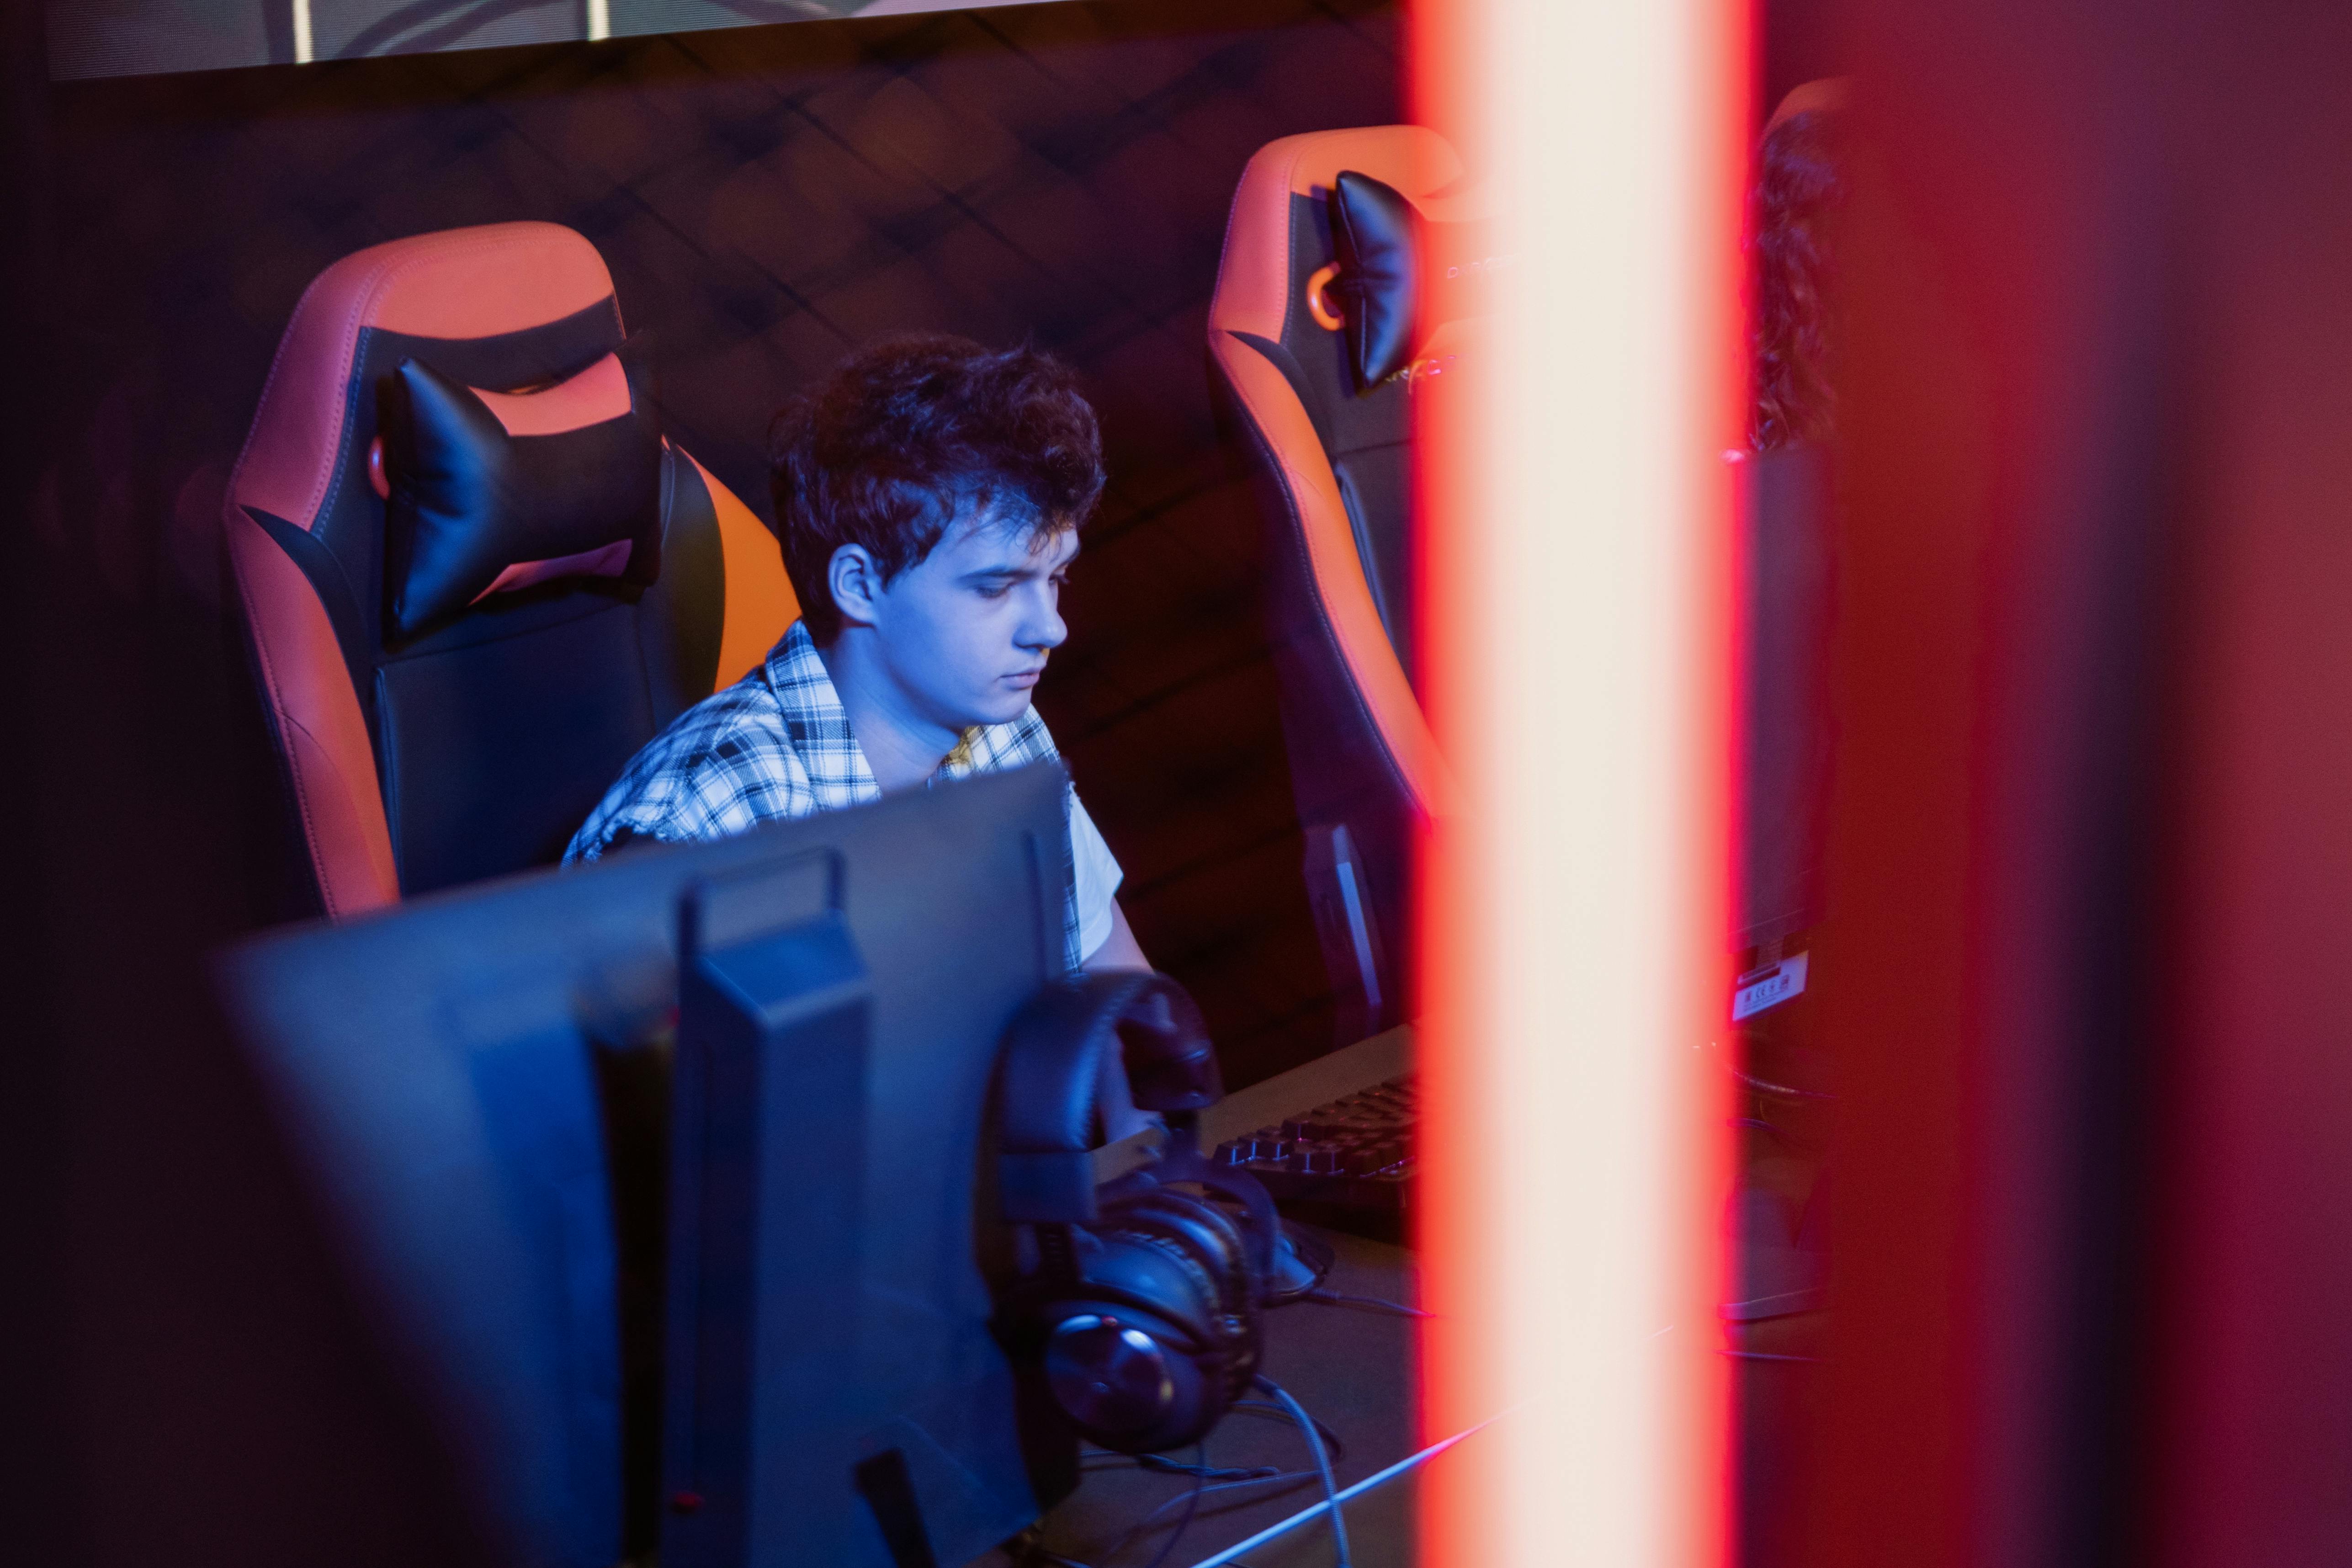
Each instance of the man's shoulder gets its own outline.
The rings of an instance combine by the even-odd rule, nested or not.
[[[566,859],[595,859],[606,846],[623,837],[683,841],[728,836],[774,817],[804,815],[813,805],[806,767],[798,753],[783,706],[759,669],[687,710],[638,752],[575,837]]]
[[[640,760],[658,758],[668,767],[687,767],[722,764],[750,752],[793,750],[793,742],[783,706],[760,669],[712,695],[680,715],[640,753]]]

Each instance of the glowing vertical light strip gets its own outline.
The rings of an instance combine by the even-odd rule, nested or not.
[[[1707,1568],[1725,1560],[1727,1391],[1715,1313],[1727,1151],[1720,1071],[1700,1047],[1719,1035],[1726,999],[1731,500],[1720,451],[1737,442],[1740,377],[1738,232],[1747,121],[1748,19],[1741,0],[1424,0],[1415,17],[1416,110],[1500,186],[1501,307],[1464,397],[1424,405],[1423,550],[1431,718],[1471,805],[1425,841],[1419,954],[1423,983],[1424,1202],[1420,1231],[1435,1320],[1426,1322],[1424,1430],[1440,1435],[1515,1405],[1510,1441],[1431,1470],[1423,1561],[1435,1568]]]
[[[611,37],[610,0],[586,0],[586,36],[589,41],[602,41]]]
[[[291,0],[291,19],[295,63],[311,63],[314,58],[310,0]]]

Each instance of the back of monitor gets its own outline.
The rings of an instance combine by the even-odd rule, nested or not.
[[[992,1300],[975,1256],[973,1182],[990,1075],[1004,1023],[1060,963],[1059,921],[1068,874],[1061,770],[1039,768],[982,778],[709,845],[635,850],[583,871],[533,873],[356,921],[266,938],[230,955],[223,976],[229,1007],[390,1352],[419,1385],[512,1561],[557,1568],[612,1563],[625,1548],[621,1364],[613,1188],[593,1037],[616,989],[675,986],[678,911],[689,890],[775,868],[767,904],[738,918],[771,931],[835,918],[843,962],[859,972],[866,1040],[862,1101],[821,1071],[810,1081],[831,1090],[780,1096],[764,1134],[787,1147],[862,1150],[835,1184],[810,1163],[799,1209],[773,1201],[760,1221],[772,1257],[856,1188],[856,1259],[851,1276],[761,1283],[798,1289],[814,1338],[847,1332],[855,1357],[833,1363],[831,1458],[808,1478],[854,1514],[829,1561],[887,1568],[898,1558],[885,1532],[917,1520],[937,1561],[962,1562],[1022,1527],[1038,1509],[1015,1422],[1012,1373],[988,1329]],[[830,892],[790,867],[831,866]],[[752,1562],[780,1561],[773,1539]]]

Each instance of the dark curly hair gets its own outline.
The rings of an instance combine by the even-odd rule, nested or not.
[[[957,336],[917,333],[877,341],[842,361],[825,385],[788,404],[772,421],[768,435],[772,490],[785,566],[814,640],[830,645],[841,623],[827,581],[830,562],[840,546],[856,542],[873,553],[887,581],[928,557],[953,521],[993,508],[1007,522],[1026,523],[1041,540],[1081,525],[1105,485],[1097,420],[1067,365],[1031,346],[994,351]]]
[[[1838,331],[1834,227],[1847,195],[1838,111],[1812,109],[1789,115],[1770,129],[1761,147],[1752,219],[1755,305],[1753,355],[1755,386],[1748,440],[1759,451],[1830,437],[1836,424],[1835,368]]]

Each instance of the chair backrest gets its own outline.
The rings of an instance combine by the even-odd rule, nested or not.
[[[1309,841],[1307,877],[1329,966],[1341,991],[1343,1036],[1379,1026],[1400,1016],[1393,967],[1381,955],[1402,951],[1407,870],[1415,820],[1444,810],[1453,792],[1415,694],[1413,396],[1448,364],[1463,336],[1454,316],[1461,271],[1483,257],[1439,263],[1434,251],[1474,247],[1485,216],[1479,193],[1463,188],[1459,160],[1444,140],[1422,127],[1393,126],[1297,135],[1267,144],[1247,164],[1234,200],[1208,326],[1213,373],[1256,483],[1268,537],[1265,596],[1295,793]]]
[[[564,539],[565,517],[527,519],[513,538],[467,537],[462,507],[409,526],[387,568],[387,495],[420,515],[400,462],[417,447],[378,390],[407,407],[408,387],[436,386],[489,426],[487,439],[536,451],[535,464],[438,476],[443,489],[495,500],[536,472],[583,482],[562,441],[618,419],[650,420],[647,393],[603,260],[586,238],[555,224],[511,223],[418,236],[353,253],[320,273],[296,306],[227,492],[225,527],[259,680],[324,912],[341,919],[414,894],[551,861],[636,750],[685,708],[751,670],[798,613],[773,535],[682,449],[645,431],[640,462],[596,469],[629,493],[597,497],[598,509],[637,515],[636,535],[533,550],[531,539]],[[410,580],[433,552],[480,572],[481,585],[444,570],[437,599]]]

